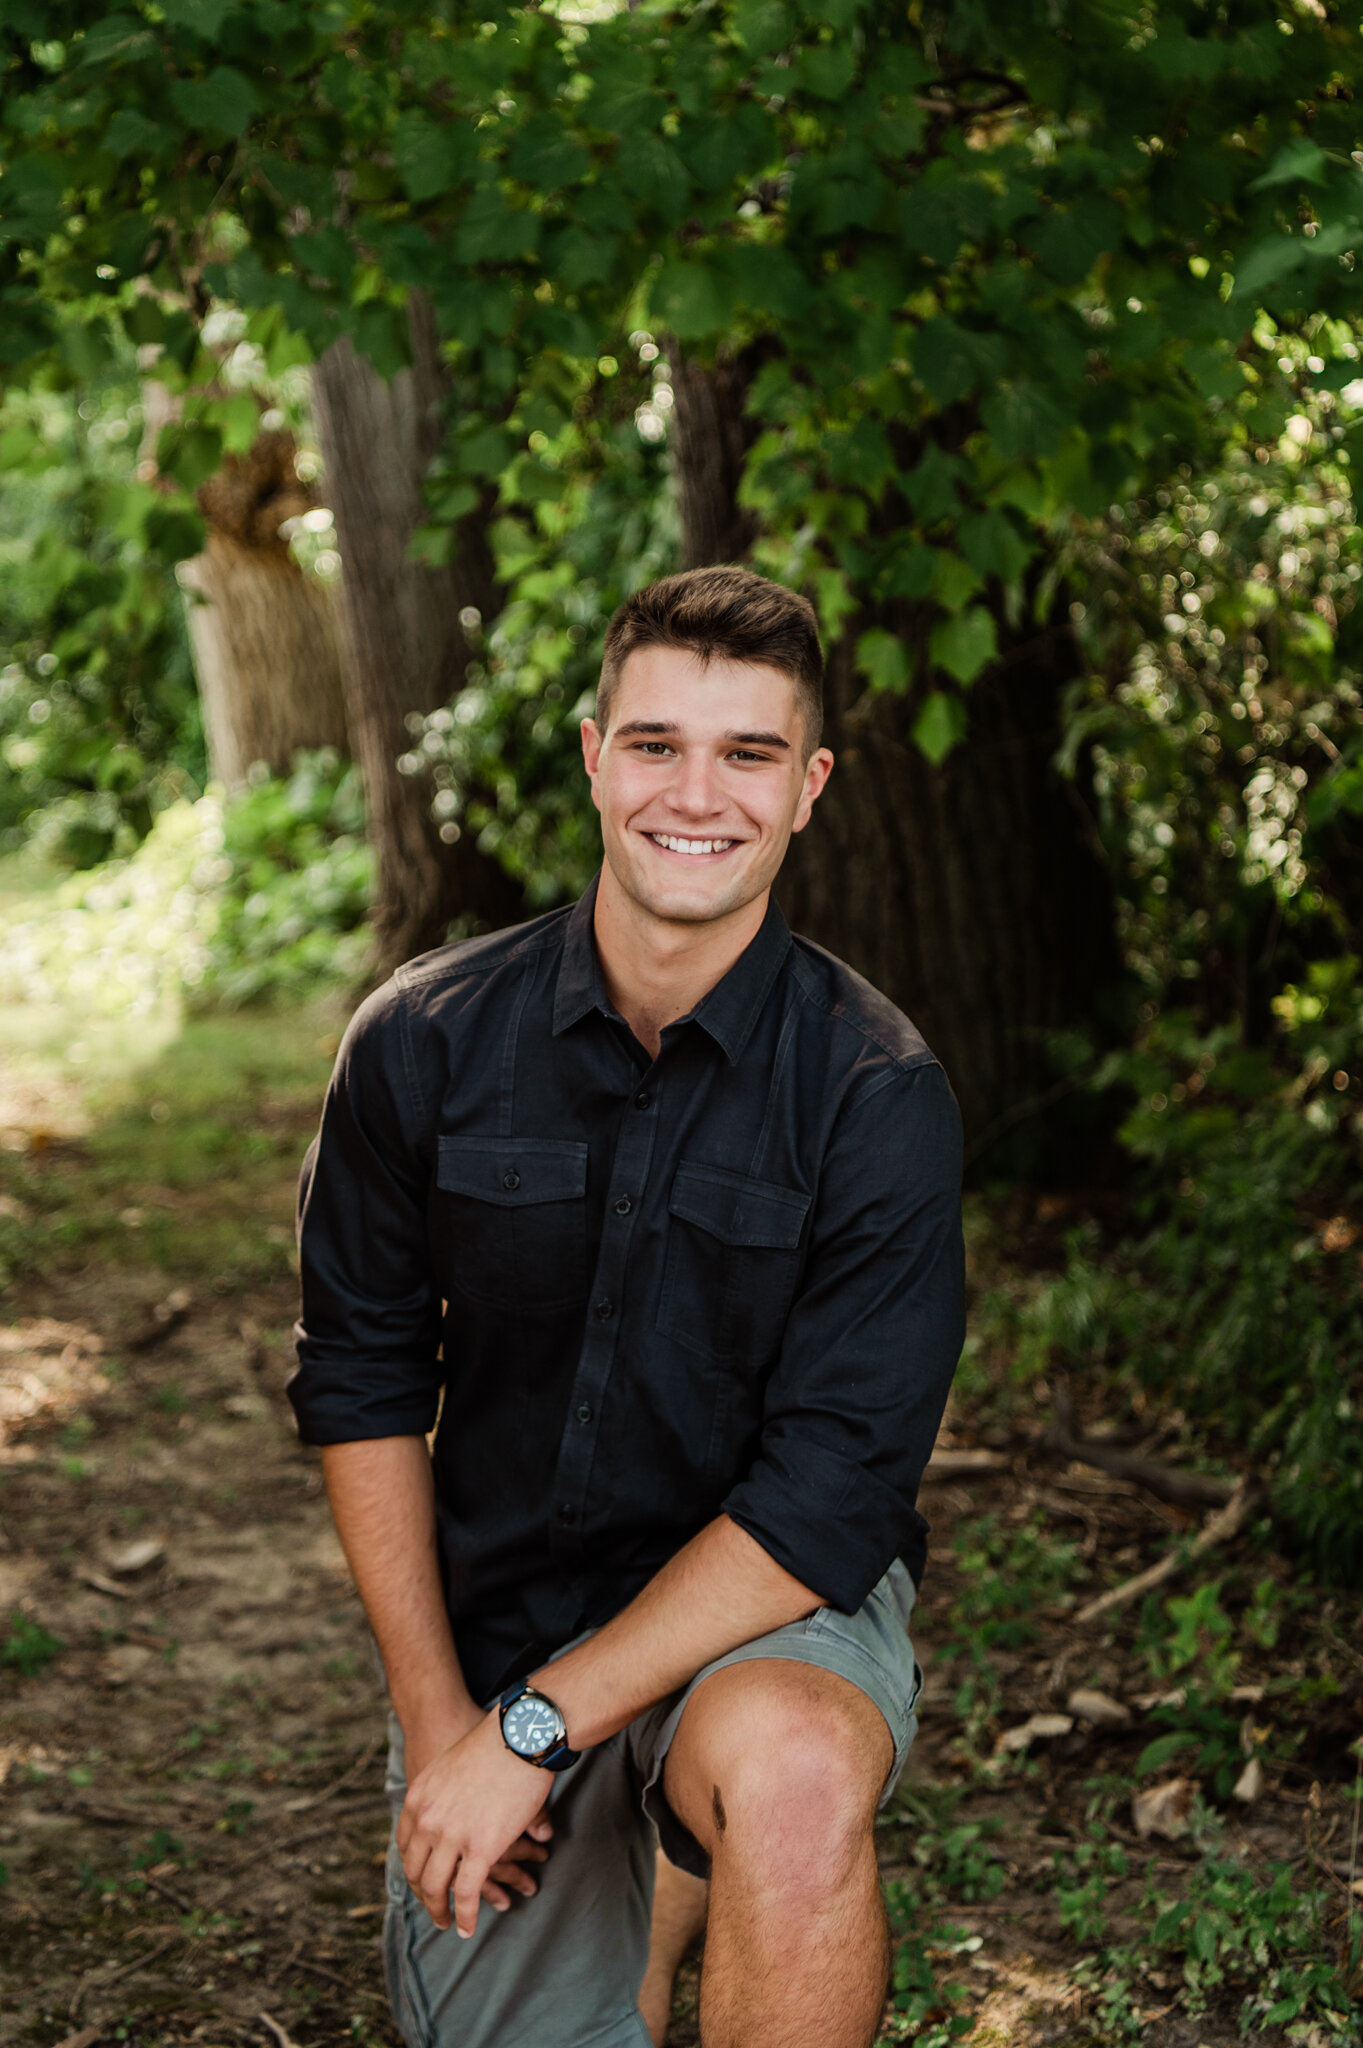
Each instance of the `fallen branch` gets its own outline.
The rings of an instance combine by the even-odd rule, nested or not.
[[[74,2020],[78,2015],[79,2008],[87,1992],[96,1989],[102,1990],[145,1967],[185,1941],[185,1935],[178,1929],[175,1934],[151,1949],[143,1952],[110,1973],[102,1976],[97,1970],[82,1977],[68,2008],[68,2016]]]
[[[1055,1420],[1041,1437],[1042,1448],[1140,1486],[1155,1496],[1180,1506],[1217,1508],[1227,1504],[1234,1492],[1233,1482],[1169,1465],[1164,1461],[1128,1452],[1074,1432],[1071,1405],[1066,1390],[1058,1388],[1055,1400]]]
[[[1238,1481],[1229,1500],[1209,1516],[1189,1547],[1173,1549],[1151,1567],[1105,1592],[1079,1610],[1073,1618],[1076,1625],[1084,1625],[1111,1611],[1125,1606],[1172,1578],[1196,1557],[1234,1536],[1247,1519],[1252,1497],[1246,1481]]]
[[[262,2011],[258,2016],[261,2023],[273,2037],[279,2048],[297,2048],[283,2026],[279,2023],[266,2011]]]
[[[942,1482],[978,1474],[992,1473],[1005,1468],[1009,1462],[1005,1454],[985,1449],[957,1449],[939,1448],[934,1451],[922,1475],[922,1483]]]

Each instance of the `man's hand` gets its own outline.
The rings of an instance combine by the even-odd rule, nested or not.
[[[504,1912],[511,1904],[505,1886],[532,1897],[537,1885],[524,1864],[545,1860],[552,1828],[545,1803],[551,1775],[511,1754],[504,1744],[496,1713],[483,1714],[473,1728],[421,1767],[419,1753],[396,1832],[406,1877],[438,1927],[451,1925],[450,1892],[454,1892],[454,1922],[461,1937],[474,1934],[480,1896]]]

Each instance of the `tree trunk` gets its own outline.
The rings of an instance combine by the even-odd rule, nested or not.
[[[1082,784],[1067,784],[1055,769],[1062,689],[1075,673],[1076,651],[1064,616],[1011,635],[1001,623],[999,661],[971,688],[968,738],[935,770],[910,740],[916,704],[911,697],[869,697],[854,671],[851,642],[871,623],[902,630],[907,621],[862,617],[828,653],[825,737],[837,764],[808,829],[793,840],[777,892],[795,928],[846,960],[914,1018],[947,1070],[961,1105],[971,1158],[997,1164],[1006,1140],[1013,1164],[1065,1168],[1062,1116],[1039,1117],[1064,1090],[1054,1056],[1056,1034],[1092,1033],[1120,976],[1112,892],[1084,811]],[[733,531],[733,512],[703,499],[721,488],[728,465],[704,447],[704,409],[733,411],[745,394],[731,376],[695,405],[698,371],[675,386],[679,419],[676,446],[686,560],[702,563],[708,535]]]
[[[444,438],[447,388],[430,308],[414,297],[411,310],[412,365],[386,381],[342,338],[321,357],[312,377],[315,415],[342,560],[343,680],[352,746],[361,771],[379,871],[374,923],[377,964],[384,972],[421,949],[440,943],[456,916],[479,928],[504,924],[523,914],[520,890],[467,836],[446,844],[430,815],[432,785],[424,774],[403,775],[396,763],[411,747],[407,716],[436,709],[458,691],[472,650],[461,614],[495,615],[500,603],[482,507],[463,523],[457,559],[447,568],[424,568],[407,557],[412,531],[425,520],[421,483]]]
[[[283,522],[308,510],[314,500],[295,475],[293,438],[285,432],[265,432],[245,457],[230,457],[196,494],[208,528],[204,551],[179,565],[177,576],[186,597],[189,630],[204,719],[211,774],[231,791],[244,787],[253,764],[262,763],[273,773],[287,772],[297,750],[328,746],[345,751],[346,735],[334,604],[329,590],[300,571],[279,531]]]

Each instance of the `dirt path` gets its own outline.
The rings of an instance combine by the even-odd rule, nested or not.
[[[283,1391],[295,1294],[286,1273],[249,1286],[199,1273],[178,1299],[175,1272],[97,1259],[27,1281],[12,1293],[0,1365],[0,1701],[0,1917],[0,2043],[225,2048],[394,2048],[378,1953],[387,1815],[381,1792],[381,1694],[362,1618],[330,1526],[314,1457],[298,1448]],[[1348,1908],[1348,1742],[1361,1730],[1357,1603],[1287,1602],[1280,1645],[1246,1653],[1229,1740],[1264,1751],[1265,1787],[1251,1807],[1221,1800],[1185,1839],[1138,1840],[1131,1823],[1135,1760],[1160,1728],[1135,1707],[1124,1729],[1052,1731],[982,1769],[996,1736],[1038,1714],[1064,1714],[1075,1685],[1099,1686],[1124,1702],[1150,1690],[1149,1654],[1135,1609],[1111,1632],[1075,1630],[1072,1613],[1086,1593],[1156,1557],[1188,1519],[1128,1487],[1015,1447],[997,1470],[929,1488],[936,1550],[915,1633],[928,1674],[923,1734],[880,1839],[903,1951],[884,2039],[943,2043],[952,2011],[975,2013],[977,2048],[1140,2038],[1156,2048],[1229,2048],[1256,1964],[1251,1906],[1242,1903],[1240,1962],[1189,1999],[1183,1953],[1144,1948],[1126,1973],[1123,2007],[1103,2003],[1112,1946],[1134,1937],[1142,1897],[1186,1895],[1208,1866],[1261,1873],[1276,1858],[1314,1889],[1317,1930],[1336,1948]],[[278,1160],[255,1195],[266,1240],[287,1212],[301,1118],[277,1135]],[[694,1967],[679,1986],[673,2048],[696,2048]],[[1241,1577],[1286,1570],[1257,1551]],[[1349,2037],[1320,2029],[1298,2036],[1315,2048]],[[226,1201],[208,1182],[185,1201]],[[1093,1965],[1088,1991],[1072,1974],[1086,1955]],[[1254,2038],[1286,2041],[1278,2024]]]

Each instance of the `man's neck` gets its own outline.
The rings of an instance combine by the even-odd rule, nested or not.
[[[724,976],[759,932],[766,914],[769,890],[727,917],[704,923],[663,920],[647,912],[624,892],[606,865],[602,871],[594,912],[594,935],[607,991],[611,1001],[642,1046],[656,1059],[662,1031],[668,1024],[689,1013]]]

